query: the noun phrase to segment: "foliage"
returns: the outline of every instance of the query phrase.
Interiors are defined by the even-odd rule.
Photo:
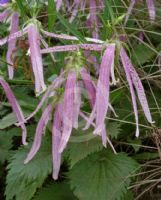
[[[69,176],[71,180],[71,185],[74,190],[74,193],[78,196],[80,200],[87,200],[92,199],[96,200],[99,199],[120,200],[127,192],[127,188],[130,183],[130,175],[135,174],[138,169],[138,165],[135,161],[128,157],[124,154],[113,155],[112,153],[106,151],[102,151],[104,152],[96,153],[93,155],[88,156],[85,160],[81,161],[73,167],[69,173]]]

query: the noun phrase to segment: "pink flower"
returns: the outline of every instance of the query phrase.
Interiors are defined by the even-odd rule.
[[[53,178],[54,180],[58,179],[59,169],[60,171],[61,159],[61,153],[58,152],[59,148],[62,134],[62,130],[63,114],[63,106],[60,102],[56,107],[55,111],[53,124],[52,129],[52,152],[53,168]]]
[[[0,78],[0,84],[5,92],[6,95],[8,100],[10,103],[13,111],[16,116],[18,124],[17,125],[21,127],[22,131],[22,143],[25,145],[27,145],[26,139],[27,135],[27,133],[25,125],[26,120],[25,119],[22,111],[12,91],[7,82],[1,77]]]
[[[72,131],[73,125],[74,106],[74,95],[76,83],[76,73],[74,71],[70,71],[68,75],[67,80],[65,87],[64,100],[64,104],[63,111],[64,109],[63,120],[63,130],[61,139],[59,147],[59,153],[62,153],[70,137]]]
[[[99,77],[96,90],[96,98],[95,105],[93,108],[93,110],[90,117],[91,121],[92,122],[95,118],[96,120],[96,125],[94,133],[100,135],[104,129],[105,126],[104,123],[108,108],[109,104],[109,100],[110,84],[110,77],[113,65],[114,65],[115,47],[115,45],[109,45],[106,49],[103,55],[99,73]]]
[[[27,157],[24,162],[24,164],[26,164],[35,156],[39,149],[42,141],[43,132],[50,118],[51,113],[52,109],[52,105],[50,103],[45,109],[38,123],[36,130],[34,141],[32,145],[31,149],[27,156]]]
[[[138,117],[138,113],[137,109],[136,98],[134,89],[134,87],[136,91],[141,105],[145,115],[149,123],[154,123],[152,120],[151,114],[149,108],[146,96],[144,90],[143,86],[139,77],[128,56],[124,48],[122,47],[120,51],[120,55],[121,61],[125,71],[126,76],[129,86],[132,99],[133,106],[136,122],[136,135],[138,138],[139,134]]]
[[[46,86],[44,82],[43,67],[42,56],[40,50],[40,36],[37,28],[36,25],[32,24],[31,23],[28,27],[28,35],[30,51],[30,55],[32,64],[32,68],[34,73],[35,81],[35,91],[37,95],[38,95],[44,91],[46,90]]]
[[[16,48],[16,42],[17,40],[15,39],[13,39],[9,41],[8,44],[7,56],[6,58],[8,65],[8,69],[9,79],[13,79],[14,73],[13,63],[12,56],[13,53]],[[12,15],[11,20],[11,28],[10,33],[11,35],[17,32],[19,27],[19,14],[16,12],[15,11]]]

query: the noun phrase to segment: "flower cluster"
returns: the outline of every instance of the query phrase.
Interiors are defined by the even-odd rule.
[[[99,40],[99,20],[96,13],[99,5],[101,10],[103,6],[102,1],[90,0],[89,5],[90,14],[87,23],[91,28],[93,38],[85,38],[87,42],[85,44],[79,43],[78,37],[61,34],[57,34],[48,32],[42,29],[39,22],[35,18],[28,21],[24,29],[19,32],[19,14],[7,6],[8,1],[0,1],[0,5],[3,5],[5,10],[0,14],[0,21],[3,22],[11,15],[10,25],[11,25],[10,35],[0,40],[0,45],[8,44],[7,58],[9,77],[11,80],[14,74],[13,67],[12,54],[16,47],[16,42],[19,37],[27,35],[29,46],[28,53],[31,59],[32,67],[35,83],[35,91],[36,95],[44,94],[40,102],[33,113],[26,119],[24,117],[19,105],[16,100],[8,84],[0,76],[0,83],[4,90],[15,114],[16,114],[18,125],[22,128],[23,132],[22,136],[23,144],[26,144],[26,132],[25,123],[37,113],[42,107],[47,100],[47,104],[37,125],[34,140],[30,151],[24,163],[28,163],[37,153],[41,145],[43,135],[45,128],[50,120],[52,121],[52,146],[53,168],[53,178],[57,180],[61,163],[61,155],[66,147],[72,133],[72,129],[76,129],[80,126],[78,122],[80,117],[86,122],[84,130],[88,129],[91,125],[94,129],[92,134],[101,136],[103,146],[107,147],[107,141],[115,154],[115,149],[110,140],[106,131],[106,119],[109,109],[117,116],[110,102],[110,84],[117,85],[117,81],[115,77],[115,72],[116,52],[119,56],[119,62],[123,69],[130,91],[136,124],[136,137],[139,137],[139,131],[138,112],[136,98],[136,93],[144,113],[149,123],[153,123],[147,100],[142,83],[126,51],[125,46],[119,39],[115,40],[103,41]],[[66,69],[62,70],[60,75],[56,78],[50,86],[46,87],[43,69],[43,55],[54,52],[64,52],[62,51],[75,53],[66,61]],[[101,63],[98,69],[98,75],[95,81],[92,77],[87,62],[84,62],[84,54],[93,51],[103,54],[101,58]],[[71,22],[78,12],[78,8],[85,10],[86,6],[86,1],[80,1],[76,0],[70,7],[70,1],[66,1],[72,16],[70,20]],[[72,44],[48,47],[43,37],[50,37],[72,41]],[[83,110],[82,88],[86,91],[91,110],[91,112],[88,116]],[[154,20],[155,16],[153,1],[147,0],[147,3],[151,20]],[[126,23],[136,1],[132,1],[125,19]],[[56,1],[57,10],[59,10],[62,4],[61,0]],[[96,57],[92,57],[92,61],[96,63]],[[43,50],[41,47],[41,42],[45,47]]]

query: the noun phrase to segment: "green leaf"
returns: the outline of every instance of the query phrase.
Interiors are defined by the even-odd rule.
[[[89,154],[99,151],[103,149],[103,146],[101,141],[99,137],[95,137],[95,138],[88,141],[77,143],[70,143],[68,146],[68,154],[70,162],[71,167],[72,167],[79,161],[83,159],[89,155]]]
[[[51,173],[52,169],[51,162],[50,144],[49,142],[45,142],[41,149],[31,162],[25,165],[24,162],[25,157],[26,158],[27,154],[29,151],[29,147],[24,148],[20,148],[13,156],[10,160],[10,162],[7,168],[9,171],[7,175],[6,181],[7,185],[5,190],[6,200],[11,200],[15,197],[16,200],[29,200],[33,197],[38,187],[39,189],[42,185],[47,176]],[[17,186],[16,188],[15,190],[15,186]]]
[[[69,158],[71,167],[72,167],[78,162],[86,157],[92,153],[100,151],[103,149],[102,141],[100,136],[94,136],[93,133],[93,129],[91,128],[85,131],[80,129],[74,132],[77,132],[73,134],[68,145],[67,151],[67,155]],[[115,122],[109,122],[111,123],[107,123],[107,131],[108,135],[112,138],[117,138],[117,137],[119,134],[121,129],[120,128],[120,124]]]
[[[12,146],[12,135],[10,134],[6,131],[0,131],[0,162],[3,163],[4,163],[5,160],[8,159],[8,158],[10,154],[10,150]]]
[[[142,65],[146,63],[147,62],[152,61],[150,60],[154,57],[152,56],[155,56],[155,52],[153,51],[149,48],[143,44],[139,44],[135,46],[133,52],[131,52],[132,54],[132,61],[134,65],[138,65],[138,63]]]
[[[0,122],[0,129],[4,129],[11,126],[12,125],[14,125],[17,121],[17,119],[14,113],[9,113],[9,114],[2,118]]]
[[[107,123],[107,132],[109,136],[113,139],[115,139],[113,138],[117,139],[119,134],[120,134],[121,130],[121,126],[120,123],[116,122],[109,122],[111,123]]]
[[[68,200],[66,199],[72,200],[76,200],[77,198],[75,197],[70,189],[70,188],[67,182],[63,182],[59,183],[54,183],[50,185],[49,184],[46,188],[42,188],[38,193],[33,200],[55,200],[53,199],[58,200]]]
[[[54,25],[56,20],[56,15],[55,12],[56,14],[56,9],[55,2],[52,0],[48,0],[48,30],[51,31],[52,31]]]
[[[69,173],[70,181],[72,189],[74,190],[74,194],[81,200],[99,200],[97,199],[106,200],[120,200],[127,192],[127,188],[131,182],[130,175],[134,173],[138,170],[138,164],[133,159],[129,158],[126,154],[120,153],[116,155],[110,152],[102,151],[103,152],[93,154],[89,156],[85,159],[81,161],[74,166]]]

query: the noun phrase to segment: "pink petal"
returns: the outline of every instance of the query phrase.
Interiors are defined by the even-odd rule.
[[[8,16],[9,15],[9,11],[7,10],[6,10],[0,13],[0,22],[4,22]]]
[[[50,118],[50,115],[52,110],[52,106],[50,103],[45,109],[39,121],[37,126],[35,135],[33,144],[32,145],[31,149],[27,156],[27,157],[24,162],[24,164],[26,164],[31,160],[32,160],[34,156],[35,156],[39,149],[42,141],[43,130],[45,129],[46,125]]]
[[[41,53],[44,54],[55,52],[59,52],[74,51],[78,51],[81,47],[81,49],[93,51],[101,51],[104,47],[104,45],[98,44],[77,44],[73,45],[69,45],[61,46],[56,46],[48,48],[43,49],[42,48]]]
[[[87,89],[87,93],[89,100],[89,101],[91,105],[91,107],[93,107],[95,103],[96,95],[96,90],[93,82],[92,81],[92,80],[90,75],[85,68],[82,68],[80,72],[86,91]]]
[[[133,83],[135,87],[136,91],[138,95],[139,100],[145,115],[147,119],[150,123],[153,123],[150,111],[147,100],[143,86],[141,81],[138,75],[129,58],[125,50],[123,48],[121,49],[122,55],[124,58],[124,62],[126,62],[126,66],[127,66]]]
[[[53,167],[53,179],[56,180],[58,179],[59,169],[60,171],[61,159],[61,153],[58,152],[59,147],[61,138],[62,121],[62,115],[63,115],[62,113],[63,109],[62,104],[58,104],[56,107],[54,116],[54,120],[52,130],[52,151]]]
[[[121,61],[123,65],[125,72],[128,83],[129,86],[132,99],[132,101],[134,112],[136,123],[136,137],[140,136],[139,135],[139,131],[138,118],[138,113],[136,101],[135,92],[133,86],[132,78],[130,74],[129,63],[127,62],[127,58],[125,52],[126,51],[122,48],[121,47],[120,53]]]
[[[115,49],[115,45],[109,45],[105,51],[103,56],[100,68],[99,77],[96,92],[96,128],[94,132],[96,134],[100,134],[103,128],[105,119],[107,113],[109,102],[110,83],[110,75],[111,69],[114,64]]]
[[[13,79],[14,71],[12,56],[13,53],[16,48],[16,39],[13,39],[8,42],[8,46],[7,57],[6,57],[8,65],[8,69],[9,79]],[[11,35],[17,32],[19,27],[18,28],[19,24],[19,15],[16,11],[15,13],[13,13],[11,21],[11,28],[10,35]]]
[[[74,101],[74,109],[73,122],[73,126],[76,130],[78,127],[78,120],[80,111],[81,103],[81,88],[78,82],[75,86]]]
[[[73,123],[74,105],[74,90],[76,83],[76,73],[71,71],[72,72],[69,72],[65,88],[64,101],[64,108],[63,125],[63,131],[61,140],[59,148],[59,153],[62,153],[70,137],[72,131]]]
[[[43,68],[42,57],[40,51],[40,36],[37,28],[34,24],[30,24],[28,27],[28,36],[30,49],[30,53],[32,65],[33,73],[34,71],[35,83],[35,90],[37,95],[38,95],[44,91],[46,90],[46,86],[44,82]]]
[[[0,83],[4,90],[8,100],[10,103],[13,111],[17,118],[17,120],[20,127],[21,125],[22,133],[22,143],[25,145],[27,145],[26,139],[27,135],[26,127],[25,126],[25,122],[26,122],[22,111],[12,91],[8,84],[4,79],[0,77]]]
[[[33,117],[41,108],[47,99],[48,98],[49,98],[52,92],[52,96],[54,96],[55,92],[54,94],[55,90],[54,92],[55,89],[60,87],[64,81],[64,78],[62,77],[63,73],[58,77],[53,81],[53,82],[48,88],[44,95],[43,96],[41,100],[34,111],[27,117],[29,118],[26,118],[27,121]]]

